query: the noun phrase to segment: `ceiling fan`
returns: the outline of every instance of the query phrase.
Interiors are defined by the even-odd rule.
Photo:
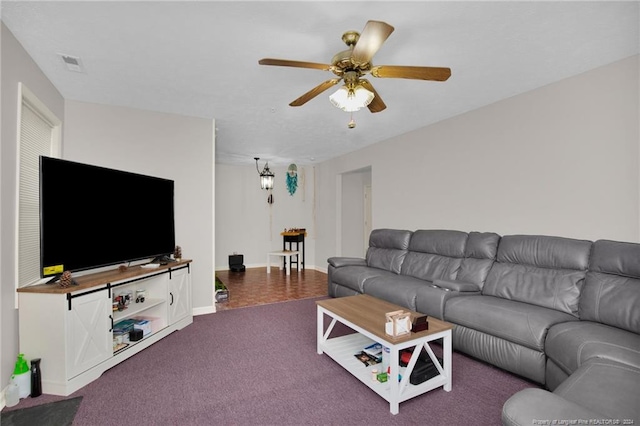
[[[346,111],[356,111],[365,106],[373,113],[379,112],[385,109],[386,105],[368,80],[362,77],[367,74],[380,78],[399,78],[438,81],[445,81],[451,76],[450,68],[434,67],[382,65],[374,66],[370,61],[395,28],[385,22],[369,20],[365,26],[362,32],[348,31],[343,34],[342,39],[349,49],[336,53],[329,64],[268,58],[260,59],[258,64],[316,69],[333,72],[337,76],[320,84],[293,101],[289,106],[300,106],[342,81],[344,85],[330,97],[331,102],[336,106]]]

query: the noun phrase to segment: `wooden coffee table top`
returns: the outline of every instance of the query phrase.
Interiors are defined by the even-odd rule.
[[[424,315],[417,312],[406,309],[400,306],[374,297],[369,295],[357,295],[316,301],[316,304],[348,321],[353,323],[382,339],[390,342],[397,343],[407,341],[437,333],[443,331],[452,329],[453,325],[449,323],[430,316],[428,317],[429,329],[418,332],[413,332],[400,336],[394,337],[385,333],[386,313],[399,310],[410,312],[412,317],[420,316]]]

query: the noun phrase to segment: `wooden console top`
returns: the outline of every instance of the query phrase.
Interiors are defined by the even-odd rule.
[[[23,293],[33,293],[64,294],[69,293],[115,282],[138,277],[146,274],[150,274],[176,268],[188,264],[193,261],[189,259],[184,259],[178,262],[172,262],[166,265],[161,265],[156,268],[143,268],[141,265],[128,267],[125,271],[120,272],[119,268],[100,272],[73,277],[78,284],[63,288],[56,283],[44,284],[18,288],[17,291]]]

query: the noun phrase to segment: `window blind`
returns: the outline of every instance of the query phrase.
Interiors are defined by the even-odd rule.
[[[23,98],[21,107],[19,171],[18,232],[18,286],[20,287],[32,284],[40,279],[40,271],[39,194],[39,155],[51,156],[52,150],[53,138],[55,126]]]

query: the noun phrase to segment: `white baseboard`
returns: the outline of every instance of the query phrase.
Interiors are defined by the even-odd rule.
[[[203,307],[193,308],[192,311],[193,316],[203,315],[208,314],[215,313],[216,311],[215,307],[216,306],[212,305],[211,306],[207,306]]]
[[[266,268],[267,264],[265,263],[261,263],[263,264],[249,264],[245,265],[246,270],[247,269],[256,268]],[[314,265],[305,265],[305,269],[312,269],[321,272],[327,273],[327,267],[323,268],[319,268]],[[229,267],[216,267],[215,272],[221,271],[229,271]],[[272,267],[274,266],[272,263]],[[294,270],[295,272],[295,267]]]

